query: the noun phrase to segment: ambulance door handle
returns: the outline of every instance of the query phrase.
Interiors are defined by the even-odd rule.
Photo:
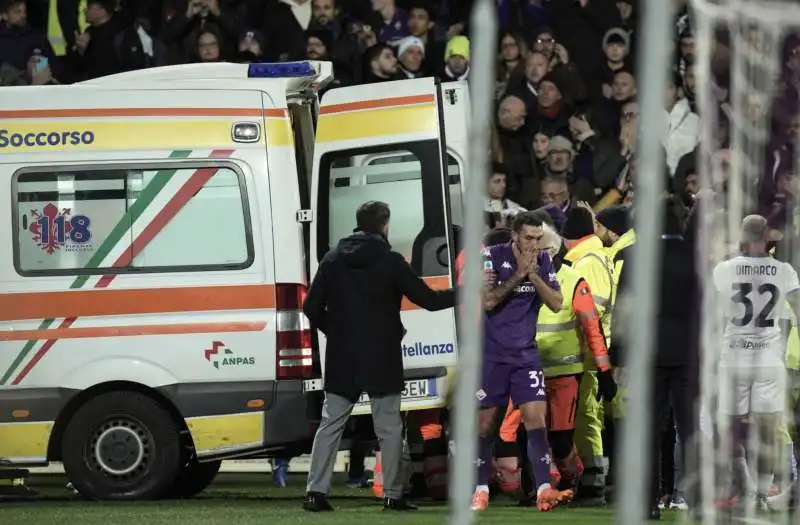
[[[436,259],[439,264],[443,267],[447,268],[449,265],[448,247],[446,241],[437,249],[436,254]]]

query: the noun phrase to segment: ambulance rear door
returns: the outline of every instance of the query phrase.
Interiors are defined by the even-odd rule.
[[[455,255],[451,213],[451,180],[459,184],[458,177],[450,177],[444,125],[443,90],[436,79],[425,78],[334,89],[323,95],[316,134],[312,191],[313,220],[311,238],[311,272],[313,276],[322,257],[344,237],[354,232],[356,209],[365,202],[375,200],[386,202],[391,210],[389,240],[394,250],[402,254],[416,273],[435,289],[446,289],[454,284],[453,262]],[[403,410],[416,410],[443,406],[447,391],[447,370],[457,363],[455,309],[428,313],[404,298],[402,306],[402,321],[407,331],[402,347],[406,381],[403,397]],[[369,413],[368,399],[365,393],[353,414]],[[321,361],[325,363],[325,339],[318,333]],[[454,194],[461,195],[456,185]]]

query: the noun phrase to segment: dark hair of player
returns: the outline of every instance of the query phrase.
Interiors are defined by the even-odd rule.
[[[538,219],[544,224],[546,224],[551,227],[555,230],[557,230],[553,219],[550,214],[543,210],[534,210],[529,213],[535,214]]]
[[[541,227],[543,223],[542,219],[535,212],[529,211],[525,211],[517,214],[514,218],[512,226],[512,230],[516,233],[520,233],[524,226],[528,226]]]

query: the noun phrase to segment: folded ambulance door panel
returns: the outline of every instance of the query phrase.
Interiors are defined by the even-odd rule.
[[[453,284],[453,239],[447,225],[451,223],[447,157],[444,130],[441,89],[437,80],[427,78],[335,89],[327,92],[321,105],[317,130],[312,187],[312,205],[315,209],[311,241],[311,271],[313,276],[322,257],[344,237],[351,234],[356,225],[355,214],[360,205],[371,200],[385,201],[391,208],[389,240],[393,248],[408,260],[413,270],[433,288],[446,289]],[[407,380],[403,403],[404,410],[443,406],[447,387],[446,368],[456,365],[455,311],[428,312],[404,299],[402,317],[407,333],[402,343]],[[320,351],[323,364],[325,359],[325,338],[320,333]],[[366,413],[370,408],[361,402],[354,413]]]
[[[442,105],[446,132],[447,164],[452,225],[458,233],[463,226],[463,197],[465,189],[463,176],[466,170],[466,161],[468,157],[468,149],[470,102],[467,82],[462,81],[442,83]],[[460,238],[458,234],[455,242],[456,250],[460,249]]]

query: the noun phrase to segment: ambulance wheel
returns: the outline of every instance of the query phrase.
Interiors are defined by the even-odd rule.
[[[172,488],[168,493],[168,497],[181,499],[193,497],[203,491],[213,482],[221,467],[221,461],[214,461],[201,463],[193,459],[182,468],[175,481]]]
[[[90,400],[75,413],[68,424],[62,440],[62,459],[65,471],[75,489],[85,498],[101,500],[150,500],[162,497],[173,485],[181,469],[180,429],[170,413],[152,398],[136,392],[118,391],[101,395]]]

